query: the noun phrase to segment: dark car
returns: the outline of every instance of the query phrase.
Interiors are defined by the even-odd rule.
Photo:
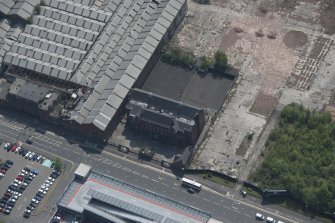
[[[3,208],[5,207],[5,203],[0,203],[0,207]]]
[[[17,191],[22,194],[23,193],[25,189],[24,189],[20,187]]]
[[[24,183],[30,184],[31,182],[32,181],[28,179],[24,179]]]
[[[14,194],[10,192],[6,192],[5,191],[4,196],[10,197]]]
[[[12,165],[8,163],[4,163],[4,165],[3,163],[4,167],[10,168]]]
[[[33,198],[36,200],[41,201],[43,199],[39,196],[37,195]]]
[[[8,171],[9,168],[5,166],[2,166],[1,169],[2,170]]]
[[[7,202],[9,199],[8,197],[2,197],[2,201],[3,200]]]
[[[1,173],[5,174],[6,172],[6,170],[0,169],[0,173]]]
[[[26,143],[30,145],[34,142],[30,139],[27,139],[26,142]]]
[[[3,212],[4,214],[9,215],[11,211],[10,209],[5,209]]]
[[[30,206],[31,206],[35,208],[37,207],[37,204],[33,203],[32,201],[30,204]]]
[[[21,154],[23,156],[25,156],[28,152],[28,150],[24,150]]]
[[[28,167],[24,167],[24,170],[30,172],[32,170]]]
[[[15,202],[11,201],[8,201],[7,204],[7,206],[13,206],[11,207],[15,206]]]
[[[6,163],[10,163],[8,164],[13,165],[13,161],[9,160],[6,160]]]
[[[37,192],[36,196],[38,196],[42,198],[44,197],[44,194],[43,193],[39,191],[40,192]]]
[[[24,213],[23,217],[28,218],[30,217],[31,211],[29,210],[25,210]]]
[[[27,187],[26,185],[21,185],[19,189],[25,190]]]
[[[37,161],[36,160],[38,156],[36,153],[32,158],[33,161]]]
[[[11,184],[8,188],[11,190],[15,191],[17,188],[16,186],[12,185]]]

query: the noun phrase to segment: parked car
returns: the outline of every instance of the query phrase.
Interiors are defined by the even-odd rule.
[[[259,220],[264,220],[265,219],[264,215],[260,214],[261,213],[256,213],[256,219]]]
[[[26,153],[24,157],[25,159],[29,159],[27,158],[31,155],[32,151],[31,153],[30,151]]]
[[[9,148],[11,148],[11,144],[10,143],[6,143],[3,148],[6,150]]]
[[[32,173],[36,175],[40,174],[39,173],[36,169],[32,169],[31,172]]]
[[[23,217],[28,218],[30,217],[31,211],[26,209],[24,212],[24,213]]]
[[[10,210],[6,208],[3,212],[4,214],[9,215],[11,211],[12,210]]]
[[[14,152],[15,152],[15,150],[19,147],[17,145],[13,145],[11,148],[11,151]]]
[[[17,153],[19,153],[22,149],[23,148],[19,146],[14,152]]]
[[[11,165],[13,165],[14,164],[12,160],[6,160],[6,164],[7,163]]]
[[[35,200],[40,201],[42,200],[42,197],[36,195],[34,198]]]

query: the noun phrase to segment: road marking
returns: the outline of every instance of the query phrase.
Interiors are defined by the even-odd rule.
[[[155,182],[160,182],[158,180],[152,179],[151,180]]]

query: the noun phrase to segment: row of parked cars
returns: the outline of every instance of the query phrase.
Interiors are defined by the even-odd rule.
[[[34,197],[26,208],[22,217],[29,218],[32,212],[37,206],[41,201],[45,195],[46,195],[50,188],[53,184],[55,180],[56,179],[57,179],[60,174],[60,173],[54,170],[53,171],[45,182],[46,183],[43,183]]]
[[[0,210],[5,214],[9,215],[11,212],[17,201],[24,191],[35,177],[39,173],[35,170],[31,170],[29,167],[25,167],[19,174],[13,182],[8,188],[6,192],[4,194],[0,201]],[[11,162],[7,162],[13,165],[13,162],[9,160]]]
[[[8,152],[10,151],[16,153],[20,155],[26,159],[27,159],[38,162],[43,163],[45,161],[45,157],[42,156],[36,153],[29,151],[25,148],[22,148],[19,144],[15,144],[7,143],[4,145],[4,149],[8,151]]]
[[[6,160],[6,162],[1,164],[0,167],[0,180],[4,177],[6,173],[13,164],[13,161],[9,160]]]

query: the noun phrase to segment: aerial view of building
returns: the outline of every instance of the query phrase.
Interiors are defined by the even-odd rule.
[[[35,0],[0,0],[0,223],[243,223],[329,223],[335,221],[335,149],[335,1],[308,0]]]

